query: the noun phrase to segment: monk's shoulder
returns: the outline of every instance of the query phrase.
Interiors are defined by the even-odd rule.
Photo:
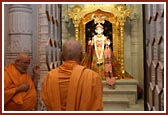
[[[95,74],[98,74],[96,72],[90,69],[86,68],[85,67],[85,71],[88,72]]]
[[[99,77],[99,74],[96,72],[90,69],[86,68],[84,71],[84,73],[88,73],[86,74],[93,77]]]
[[[15,68],[13,63],[8,65],[7,64],[4,68],[4,71],[6,72],[10,71],[8,72],[13,72],[15,70],[14,68]],[[12,71],[12,70],[13,70],[13,71]]]
[[[79,65],[75,66],[79,69],[80,67],[81,71],[83,68],[83,74],[87,74],[85,73],[89,74],[92,74],[97,76],[99,74],[94,71],[86,67],[81,65]]]
[[[58,68],[56,68],[54,69],[50,71],[49,71],[47,76],[51,77],[56,75],[58,72]]]

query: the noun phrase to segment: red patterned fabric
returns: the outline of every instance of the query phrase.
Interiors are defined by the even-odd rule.
[[[102,77],[102,79],[106,80],[105,79],[106,75],[105,74],[105,59],[103,59],[103,64],[99,65],[97,65],[97,59],[96,54],[94,50],[94,47],[90,45],[88,45],[86,53],[85,53],[81,64],[99,73]],[[122,78],[122,76],[125,76],[127,78],[133,78],[133,76],[132,76],[128,73],[125,71],[124,75],[122,75],[121,68],[121,66],[117,59],[112,51],[111,52],[111,59],[110,61],[112,62],[110,62],[112,66],[112,72],[114,77]]]

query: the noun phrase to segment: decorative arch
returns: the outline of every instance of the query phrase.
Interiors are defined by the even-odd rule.
[[[95,11],[91,12],[87,14],[82,18],[80,23],[79,24],[79,34],[78,36],[80,37],[79,40],[82,44],[83,50],[84,53],[86,50],[86,40],[87,42],[86,38],[87,40],[86,35],[86,24],[92,21],[93,21],[93,20],[92,16],[95,15],[95,16],[99,16],[101,15],[105,17],[105,21],[109,21],[107,22],[111,23],[112,29],[111,28],[112,32],[111,30],[112,35],[111,38],[108,38],[113,42],[112,45],[113,43],[112,48],[115,50],[113,50],[115,55],[116,55],[117,58],[118,56],[118,46],[119,44],[117,43],[119,39],[119,36],[115,36],[117,35],[115,34],[117,30],[119,33],[119,21],[118,23],[116,16],[115,18],[114,14],[107,12],[105,12],[99,9],[98,9]]]
[[[72,19],[75,29],[75,36],[76,40],[80,41],[82,45],[84,54],[85,52],[86,48],[86,41],[85,28],[86,23],[87,23],[92,20],[92,16],[95,15],[103,15],[107,21],[111,22],[113,27],[112,31],[113,51],[116,57],[119,61],[121,65],[121,70],[124,74],[125,73],[124,64],[124,25],[127,17],[132,13],[134,8],[133,5],[128,9],[127,10],[127,6],[124,4],[85,4],[83,9],[80,6],[76,5],[73,7],[72,7],[71,11],[65,11],[66,14]]]

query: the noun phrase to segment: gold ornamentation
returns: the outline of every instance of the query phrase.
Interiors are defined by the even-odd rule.
[[[130,9],[127,9],[126,5],[122,4],[118,4],[114,7],[117,9],[118,13],[116,14],[117,18],[120,23],[120,43],[119,48],[121,49],[120,52],[119,56],[120,58],[121,70],[122,72],[125,71],[124,66],[124,26],[126,19],[126,17],[130,16],[130,15],[133,11],[134,7],[132,6],[131,5]]]
[[[130,4],[130,8],[126,8],[128,7],[124,4],[84,4],[84,8],[79,7],[81,6],[76,5],[70,10],[72,11],[66,11],[67,15],[73,20],[73,23],[75,27],[75,34],[76,40],[78,40],[82,43],[83,47],[83,52],[85,52],[86,42],[85,44],[86,39],[85,32],[85,24],[94,19],[96,19],[95,22],[96,23],[104,23],[103,19],[104,20],[106,20],[112,23],[113,29],[112,28],[113,38],[113,47],[113,51],[115,55],[120,62],[121,66],[121,71],[124,71],[124,26],[126,19],[127,16],[128,18],[133,11],[135,6],[131,5]],[[110,39],[112,39],[111,37]]]
[[[92,17],[94,20],[95,25],[96,23],[100,23],[104,24],[105,22],[105,16],[103,14],[99,14],[97,15],[93,14]]]

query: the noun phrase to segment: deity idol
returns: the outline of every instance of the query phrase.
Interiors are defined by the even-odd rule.
[[[110,46],[111,42],[107,37],[103,35],[104,30],[102,25],[99,22],[96,26],[95,32],[98,33],[88,40],[87,46],[87,50],[85,54],[81,64],[99,73],[102,78],[102,79],[107,81],[107,84],[111,85],[111,86],[115,84],[115,79],[118,78],[122,78],[121,66],[116,58],[113,53]],[[126,76],[131,77],[130,75],[126,73]]]

